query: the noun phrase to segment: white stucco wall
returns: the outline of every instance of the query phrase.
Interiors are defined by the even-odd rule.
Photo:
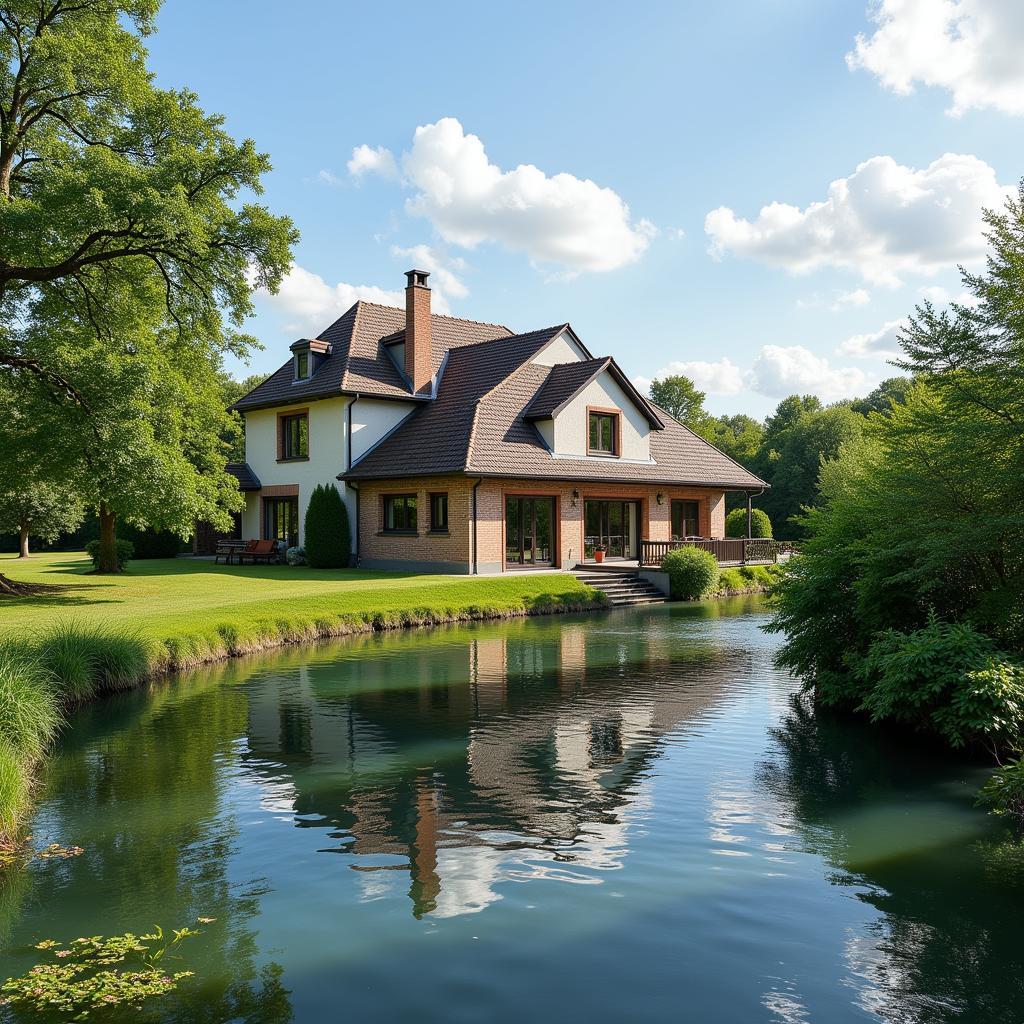
[[[554,451],[556,456],[587,457],[588,423],[587,407],[598,407],[604,409],[618,409],[621,413],[621,460],[650,462],[650,424],[609,372],[605,371],[578,394],[553,420]],[[600,456],[588,456],[595,459],[607,458]]]
[[[275,485],[297,485],[299,501],[299,543],[303,543],[304,518],[310,495],[318,484],[324,483],[336,485],[349,506],[350,516],[354,515],[354,506],[345,486],[335,478],[346,468],[347,446],[347,397],[329,399],[253,411],[246,413],[246,461],[264,487]],[[309,460],[277,462],[277,418],[291,410],[308,408],[309,424]],[[243,538],[260,537],[260,494],[254,494],[247,501],[242,523]]]
[[[581,349],[567,332],[563,331],[532,358],[532,362],[537,365],[550,366],[565,363],[584,360],[588,358],[587,354]]]
[[[375,444],[386,434],[393,429],[415,409],[416,403],[377,400],[360,397],[356,402],[352,411],[352,458],[355,463]]]
[[[297,485],[299,494],[300,544],[304,542],[303,534],[305,514],[311,492],[319,483],[334,484],[347,504],[351,523],[355,524],[356,494],[336,477],[348,468],[348,396],[252,411],[246,414],[246,461],[264,486]],[[360,398],[352,409],[352,456],[355,461],[414,410],[416,403],[394,402]],[[308,408],[309,422],[309,460],[277,462],[277,419],[291,410]],[[260,511],[262,496],[257,492],[248,492],[242,519],[242,534],[245,539],[260,537]]]

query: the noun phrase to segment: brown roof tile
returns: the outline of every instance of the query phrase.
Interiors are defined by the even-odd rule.
[[[390,357],[383,349],[383,342],[397,340],[404,334],[405,313],[403,309],[358,301],[318,337],[331,345],[331,354],[309,379],[294,382],[291,359],[232,407],[240,411],[334,396],[339,394],[358,393],[377,397],[409,400],[415,397]],[[448,350],[512,335],[507,327],[433,314],[431,320],[435,374]]]

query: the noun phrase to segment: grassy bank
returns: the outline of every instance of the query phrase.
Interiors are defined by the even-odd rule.
[[[139,561],[118,577],[89,575],[90,564],[84,555],[62,553],[39,556],[27,562],[0,556],[0,571],[15,581],[55,586],[33,597],[5,598],[0,603],[0,842],[11,841],[30,804],[33,773],[58,731],[68,709],[101,694],[134,686],[146,678],[236,655],[306,640],[419,625],[553,613],[602,606],[603,597],[568,574],[526,574],[502,577],[446,577],[346,570],[333,571],[281,566],[222,566],[185,559]]]
[[[783,565],[747,565],[745,566],[724,568],[720,572],[718,582],[714,590],[709,596],[713,598],[719,598],[766,592],[782,575]]]

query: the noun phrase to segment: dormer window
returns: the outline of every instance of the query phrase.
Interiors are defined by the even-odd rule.
[[[307,350],[297,352],[294,357],[295,371],[295,380],[303,380],[308,378],[310,374],[310,352]]]
[[[588,408],[588,454],[593,455],[614,457],[619,455],[620,441],[620,434],[619,430],[620,416],[618,410],[609,410]]]
[[[322,364],[330,355],[331,347],[329,343],[319,339],[300,339],[290,346],[293,356],[293,383],[308,380],[316,373]]]

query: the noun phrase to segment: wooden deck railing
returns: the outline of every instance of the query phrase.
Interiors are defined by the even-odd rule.
[[[650,540],[642,540],[640,564],[647,567],[660,566],[663,557],[671,550],[686,547],[694,547],[711,552],[719,563],[728,564],[771,563],[777,561],[782,545],[778,542],[770,539],[754,538],[727,538],[725,539],[697,539],[666,541]]]

